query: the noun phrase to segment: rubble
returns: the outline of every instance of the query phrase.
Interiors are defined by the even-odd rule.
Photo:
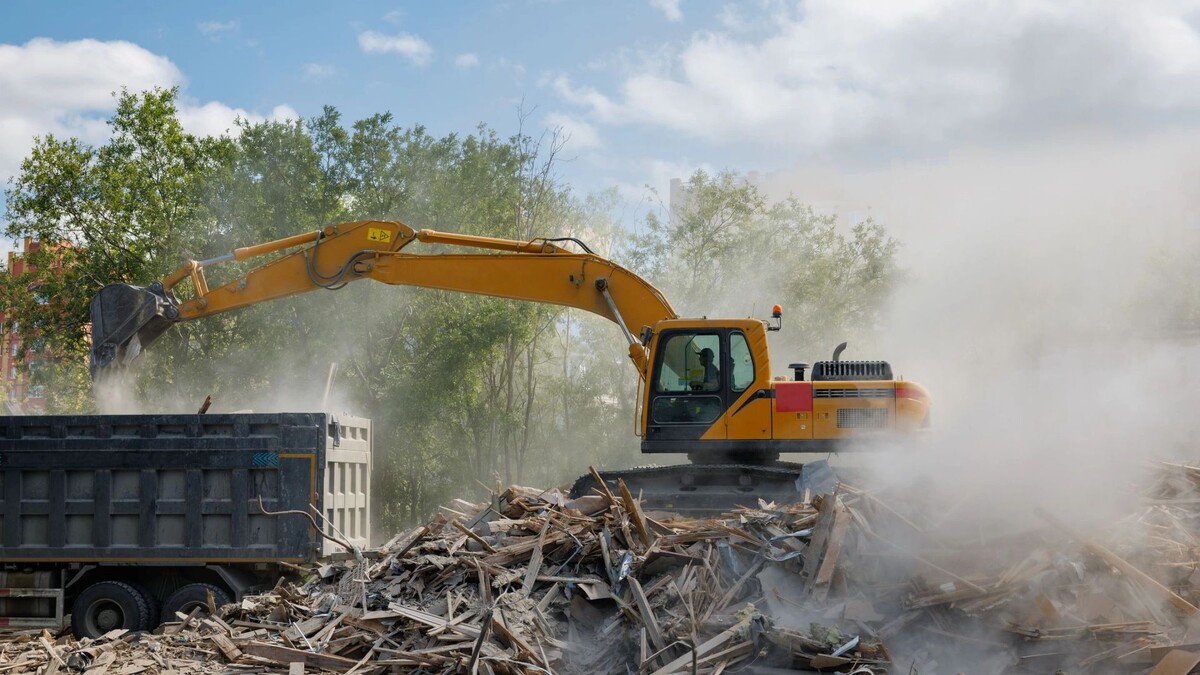
[[[881,495],[842,484],[835,494],[814,496],[792,505],[758,504],[709,519],[646,511],[626,488],[569,500],[563,491],[510,487],[480,505],[457,500],[430,523],[397,536],[377,550],[332,561],[310,571],[306,579],[201,615],[198,611],[149,635],[116,631],[93,641],[26,631],[0,643],[0,673],[158,674],[339,673],[760,673],[1119,672],[1182,675],[1200,663],[1200,638],[1191,632],[1200,597],[1200,467],[1160,463],[1151,491],[1099,540],[1087,537],[1048,512],[1034,531],[980,533],[969,540],[944,538],[932,524],[936,510],[922,509],[918,499],[888,504]]]

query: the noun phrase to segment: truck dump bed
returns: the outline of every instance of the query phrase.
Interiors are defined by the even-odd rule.
[[[304,561],[342,549],[314,533],[308,519],[301,515],[267,515],[263,512],[296,511],[313,514],[325,531],[362,548],[368,545],[371,429],[368,420],[320,413],[255,413],[247,414],[36,416],[0,417],[0,563],[173,563],[196,564]]]

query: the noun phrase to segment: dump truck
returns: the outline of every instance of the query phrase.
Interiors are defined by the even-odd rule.
[[[211,259],[186,261],[168,276],[147,286],[115,284],[102,288],[91,302],[92,376],[100,379],[131,365],[153,341],[173,325],[309,291],[339,288],[358,280],[449,290],[578,308],[612,321],[628,346],[629,359],[640,377],[636,426],[644,454],[685,454],[691,464],[603,472],[598,478],[616,489],[621,481],[652,504],[680,510],[717,510],[760,498],[789,500],[828,471],[779,460],[783,453],[837,451],[864,441],[917,433],[929,425],[930,396],[920,384],[896,378],[886,361],[844,361],[837,357],[812,364],[790,362],[787,376],[775,372],[768,348],[768,333],[782,329],[782,309],[777,304],[768,318],[682,318],[662,293],[645,279],[596,253],[576,238],[543,238],[521,241],[412,228],[400,222],[371,220],[331,225],[320,230],[242,248]],[[277,254],[274,258],[221,285],[210,288],[205,269],[225,263],[252,260]],[[590,474],[574,485],[576,494],[600,487]]]
[[[372,428],[368,420],[346,415],[304,412],[274,413],[39,416],[0,417],[0,629],[62,627],[67,612],[76,637],[96,637],[114,629],[147,630],[192,611],[239,600],[247,593],[273,586],[289,566],[360,552],[369,546]]]

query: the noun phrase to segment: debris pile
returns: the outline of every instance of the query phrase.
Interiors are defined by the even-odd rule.
[[[165,625],[155,635],[112,633],[92,642],[29,632],[0,645],[0,673],[259,673],[319,671],[350,673],[719,673],[751,668],[753,672],[1073,672],[1187,673],[1200,659],[1189,629],[1200,602],[1200,467],[1161,464],[1151,492],[1098,542],[1045,513],[1036,530],[983,532],[951,538],[936,528],[938,509],[922,508],[918,498],[886,502],[879,494],[842,485],[836,492],[789,505],[759,504],[710,519],[649,512],[624,488],[570,500],[562,491],[511,487],[479,505],[457,500],[430,524],[399,535],[377,551],[326,563],[302,582]]]

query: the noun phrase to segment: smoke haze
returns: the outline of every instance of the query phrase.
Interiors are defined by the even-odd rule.
[[[1172,132],[1122,142],[1079,132],[1053,141],[1000,148],[966,146],[938,160],[900,162],[884,168],[857,171],[814,165],[770,176],[767,187],[773,194],[793,192],[806,201],[872,215],[902,242],[901,262],[908,276],[895,297],[878,340],[881,352],[903,375],[927,385],[934,395],[935,436],[920,472],[940,476],[942,487],[958,486],[1006,511],[1030,498],[1052,508],[1072,503],[1078,515],[1120,502],[1113,498],[1130,484],[1130,468],[1153,457],[1193,454],[1200,348],[1190,332],[1195,318],[1197,233],[1200,229],[1200,197],[1193,189],[1200,177],[1200,133]]]

